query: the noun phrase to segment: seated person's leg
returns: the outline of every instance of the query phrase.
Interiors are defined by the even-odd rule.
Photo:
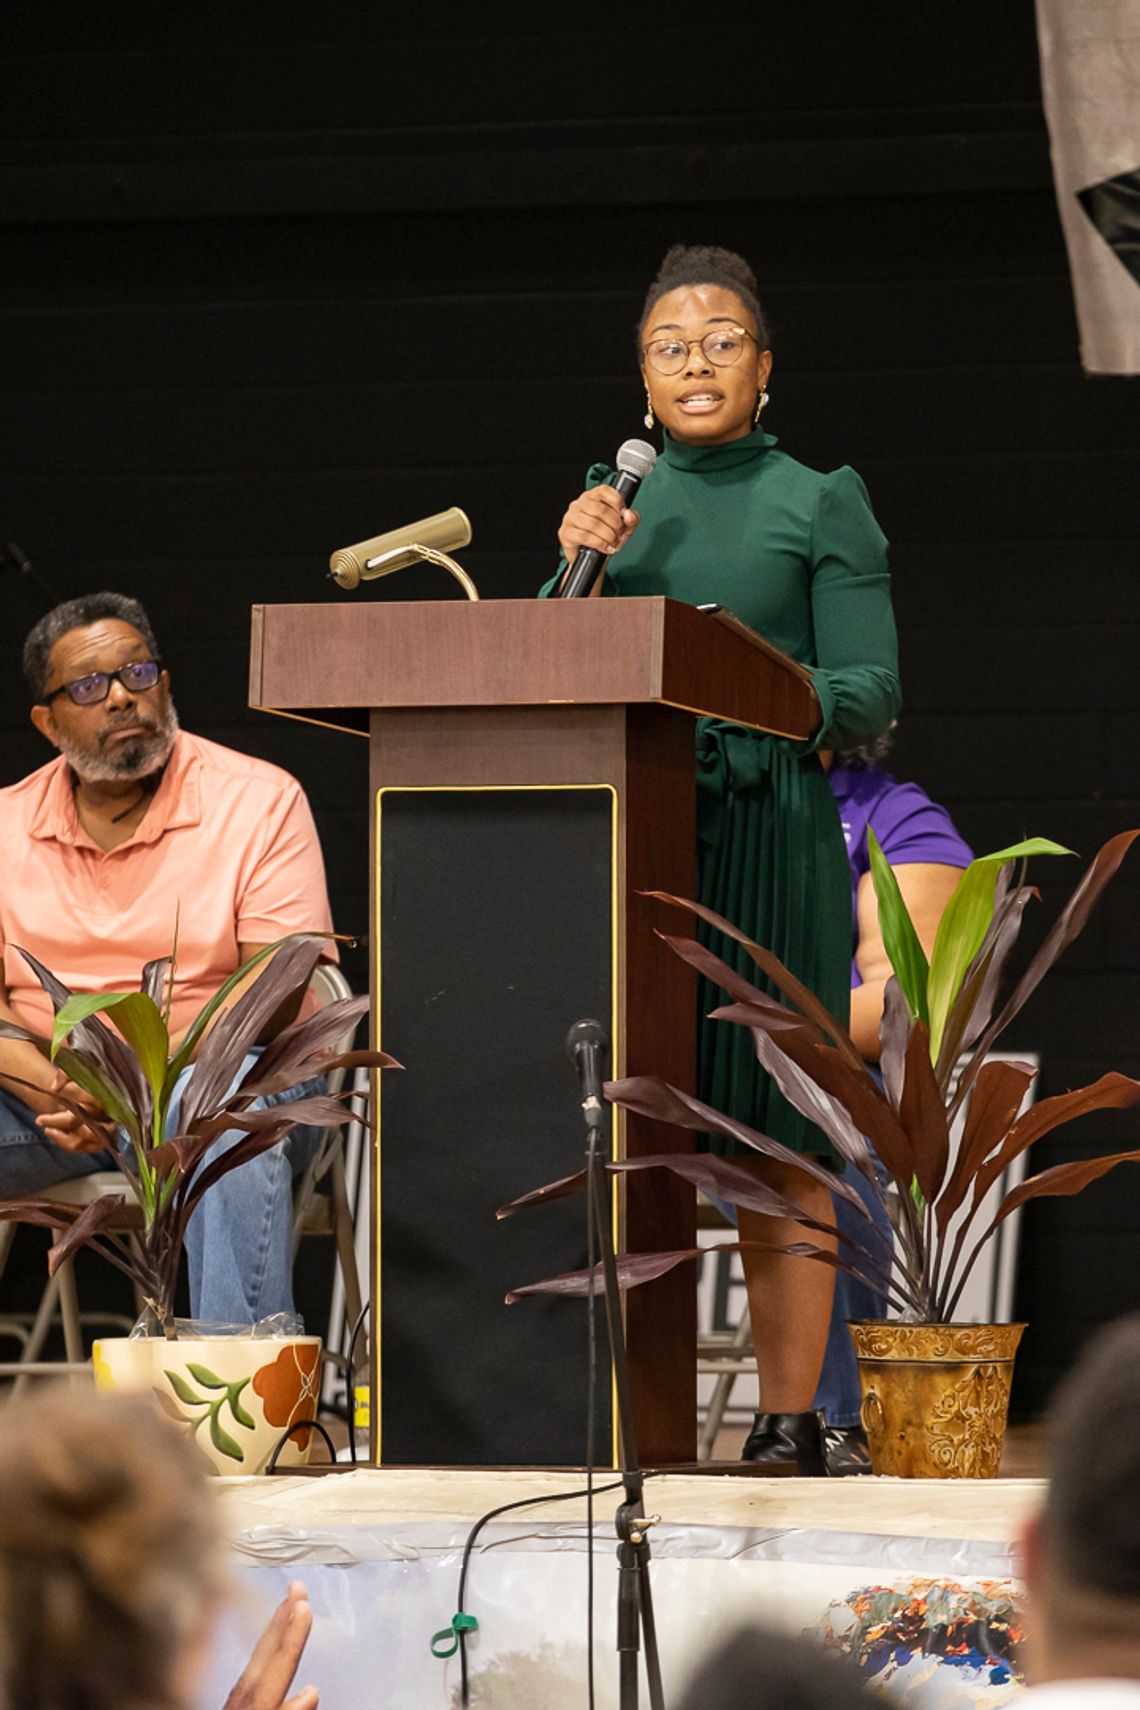
[[[192,1319],[232,1323],[251,1323],[269,1315],[293,1310],[292,1186],[294,1177],[303,1171],[320,1141],[321,1131],[300,1125],[275,1146],[222,1177],[207,1191],[189,1222],[186,1239]],[[257,1100],[253,1108],[280,1105],[324,1088],[322,1081],[309,1081],[285,1094]],[[205,1156],[212,1160],[245,1137],[242,1131],[230,1130],[218,1137]],[[251,1055],[242,1072],[255,1060]]]
[[[0,1198],[37,1195],[66,1180],[119,1167],[113,1153],[74,1152],[53,1144],[35,1124],[34,1113],[12,1092],[0,1090]]]

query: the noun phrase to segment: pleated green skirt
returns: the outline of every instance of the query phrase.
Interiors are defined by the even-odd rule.
[[[701,720],[697,735],[698,825],[701,901],[777,956],[845,1025],[849,1011],[852,932],[850,875],[838,812],[817,754],[798,754],[794,743],[717,721]],[[720,988],[702,979],[699,992],[698,1085],[701,1100],[795,1149],[838,1163],[838,1156],[820,1130],[789,1105],[757,1062],[750,1030],[736,1024],[708,1019],[710,1010],[730,1000]],[[736,942],[702,926],[701,939],[721,958],[762,990],[781,996]],[[718,1136],[706,1136],[706,1149],[724,1155],[745,1155],[750,1149]]]

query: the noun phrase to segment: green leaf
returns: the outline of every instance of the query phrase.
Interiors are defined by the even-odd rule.
[[[894,874],[872,829],[868,827],[867,836],[871,870],[877,900],[881,933],[885,950],[913,1017],[928,1024],[928,963]]]
[[[173,942],[167,979],[162,1019],[169,1035],[170,1022],[175,983],[180,919],[180,900],[176,905]]]
[[[199,1406],[203,1405],[205,1398],[198,1396],[179,1373],[165,1368],[164,1373],[178,1398],[187,1404]]]
[[[930,1018],[930,1045],[932,1060],[937,1062],[947,1019],[968,970],[982,943],[994,914],[996,886],[1000,863],[985,858],[975,861],[964,871],[940,920],[930,961],[928,983],[928,1002]]]
[[[238,1423],[249,1429],[255,1429],[255,1421],[240,1401],[240,1396],[244,1388],[248,1386],[250,1380],[248,1377],[229,1386],[229,1404],[234,1417]]]
[[[927,988],[932,1061],[937,1062],[947,1021],[967,973],[984,940],[994,914],[996,885],[1000,868],[1008,862],[1036,855],[1067,855],[1073,852],[1044,838],[1031,838],[1002,850],[975,859],[964,872],[941,917],[930,961]]]
[[[219,1452],[239,1462],[244,1461],[244,1452],[240,1446],[224,1429],[221,1425],[216,1412],[211,1412],[209,1425],[210,1435],[213,1443]]]
[[[98,1102],[107,1115],[124,1128],[134,1137],[139,1128],[139,1120],[128,1092],[110,1073],[93,1063],[88,1053],[61,1046],[54,1054],[54,1062],[67,1076]]]
[[[1009,860],[1024,859],[1037,855],[1066,855],[1073,856],[1076,852],[1047,839],[1034,837],[1022,841],[1005,849],[992,853],[977,859],[1002,864]]]
[[[101,994],[73,994],[62,1005],[54,1017],[52,1048],[53,1057],[75,1027],[93,1015],[106,1012],[139,994],[120,992]]]
[[[229,1387],[226,1380],[219,1377],[203,1365],[193,1362],[187,1362],[187,1370],[199,1384],[208,1389],[225,1389]]]
[[[128,993],[124,1001],[117,1005],[113,1019],[116,1027],[133,1050],[150,1085],[156,1108],[161,1105],[169,1051],[169,1036],[160,1011],[152,998],[143,992]]]

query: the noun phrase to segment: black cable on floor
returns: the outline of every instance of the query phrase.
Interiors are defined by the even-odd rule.
[[[483,1515],[472,1528],[465,1543],[461,1568],[456,1615],[450,1626],[433,1635],[431,1643],[433,1655],[445,1659],[459,1650],[461,1675],[461,1705],[469,1705],[469,1689],[466,1646],[466,1635],[477,1627],[476,1619],[464,1613],[464,1604],[470,1559],[477,1537],[485,1525],[502,1514],[518,1509],[566,1500],[581,1499],[588,1492],[580,1490],[543,1495],[504,1504]],[[597,1494],[622,1488],[621,1481],[598,1488]],[[437,1648],[439,1641],[454,1639],[449,1649]]]

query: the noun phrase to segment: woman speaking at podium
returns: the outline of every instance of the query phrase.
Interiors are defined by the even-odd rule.
[[[760,424],[773,357],[753,274],[742,257],[721,248],[675,246],[648,291],[638,330],[641,375],[646,389],[646,426],[662,426],[665,450],[638,495],[639,513],[625,508],[604,465],[590,469],[587,489],[569,504],[558,534],[568,564],[584,546],[609,555],[602,593],[632,596],[664,595],[693,604],[718,604],[812,670],[818,725],[808,742],[796,742],[707,718],[697,725],[700,900],[772,951],[841,1018],[848,1014],[850,961],[850,886],[843,836],[819,753],[856,747],[884,731],[899,710],[900,697],[885,541],[860,478],[848,466],[823,475],[791,459]],[[744,1257],[763,1408],[744,1446],[744,1458],[761,1463],[797,1459],[803,1473],[825,1471],[819,1423],[811,1407],[826,1342],[834,1273],[828,1266],[755,1250]],[[748,1030],[707,1020],[720,996],[703,990],[697,1067],[701,1099],[796,1150],[840,1163],[825,1137],[782,1099],[755,1059]],[[831,1221],[830,1193],[802,1172],[710,1136],[709,1147],[732,1153],[814,1215]],[[757,969],[734,942],[710,934],[714,951],[760,985]],[[772,1241],[773,1220],[741,1211],[740,1228],[744,1240]]]

